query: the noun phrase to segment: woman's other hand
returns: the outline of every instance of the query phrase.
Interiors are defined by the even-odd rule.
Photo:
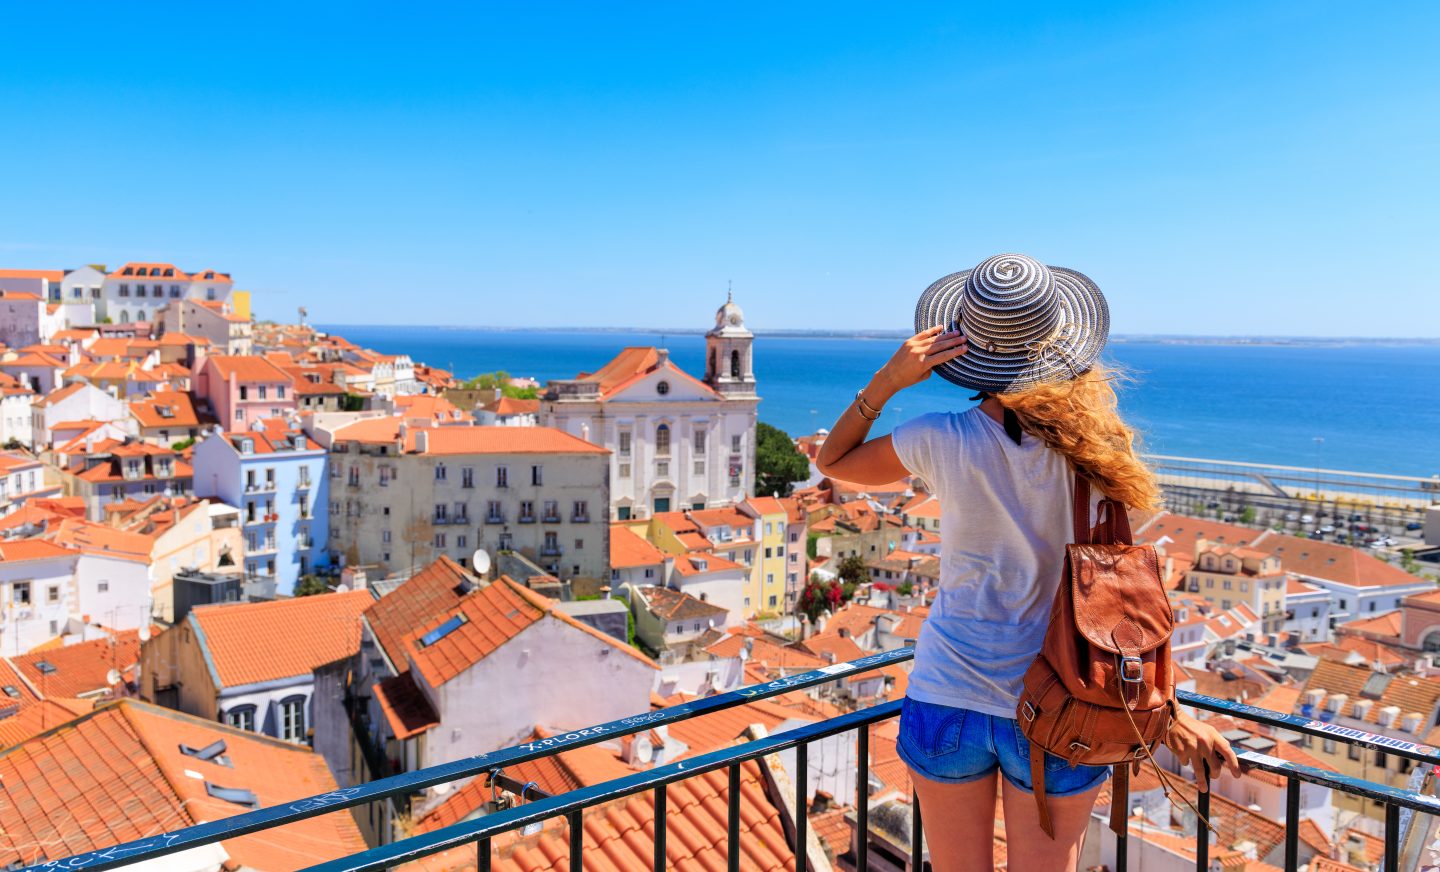
[[[884,366],[876,374],[876,381],[882,382],[887,392],[892,394],[917,383],[928,377],[935,366],[965,354],[968,349],[967,338],[959,331],[942,332],[944,325],[936,325],[907,339]]]
[[[1234,777],[1240,777],[1241,771],[1239,761],[1227,740],[1212,726],[1181,712],[1164,739],[1164,744],[1182,763],[1191,766],[1201,791],[1209,791],[1208,774],[1218,774],[1222,767]]]

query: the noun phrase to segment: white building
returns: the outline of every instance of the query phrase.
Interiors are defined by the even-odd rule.
[[[0,656],[16,656],[60,635],[77,605],[72,589],[77,554],[69,549],[42,540],[28,539],[0,542]]]
[[[551,381],[540,405],[539,422],[612,449],[610,510],[614,519],[646,518],[657,512],[724,506],[752,494],[754,474],[755,435],[758,401],[752,356],[753,334],[745,327],[742,310],[729,299],[716,313],[716,325],[707,334],[707,364],[703,381],[686,374],[670,361],[667,350],[650,347],[627,347],[597,371],[568,380]]]
[[[33,446],[31,424],[31,405],[35,397],[34,391],[7,374],[0,373],[0,445],[6,445],[14,442],[27,447]]]
[[[1287,616],[1284,628],[1287,633],[1292,634],[1301,642],[1320,642],[1329,641],[1331,637],[1331,593],[1325,589],[1291,577],[1287,582],[1286,611]]]
[[[211,269],[188,274],[171,263],[129,262],[104,277],[95,314],[97,318],[110,318],[114,323],[155,322],[162,308],[172,301],[191,298],[216,302],[228,301],[234,286],[228,275]]]
[[[47,448],[53,447],[56,427],[67,422],[103,422],[121,424],[123,429],[131,429],[124,424],[130,417],[126,403],[110,393],[85,382],[75,382],[32,402],[31,434],[35,445]]]
[[[61,491],[60,484],[47,482],[46,467],[38,460],[23,453],[7,451],[0,453],[0,518],[20,508],[28,499],[59,496]]]

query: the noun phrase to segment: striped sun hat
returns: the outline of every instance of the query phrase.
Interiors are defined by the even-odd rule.
[[[916,333],[937,325],[961,329],[968,338],[968,352],[934,368],[946,380],[970,389],[996,393],[1016,391],[1040,384],[1073,380],[1092,366],[1107,341],[1109,326],[1108,306],[1102,293],[1092,280],[1077,271],[1045,265],[1022,254],[1001,254],[989,258],[975,268],[948,275],[929,286],[921,296],[915,308]]]

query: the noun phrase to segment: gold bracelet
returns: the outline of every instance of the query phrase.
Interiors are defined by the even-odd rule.
[[[868,403],[863,396],[863,388],[857,391],[855,398],[858,404],[857,408],[863,418],[870,421],[877,420],[881,413],[881,410],[875,408]]]

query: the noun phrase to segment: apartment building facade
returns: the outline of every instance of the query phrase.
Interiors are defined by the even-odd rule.
[[[467,567],[475,550],[517,551],[560,579],[609,577],[609,527],[605,513],[609,498],[609,451],[552,428],[466,427],[411,428],[398,417],[364,419],[336,428],[320,439],[329,443],[331,550],[346,565],[373,565],[388,571],[424,566],[444,555]]]

